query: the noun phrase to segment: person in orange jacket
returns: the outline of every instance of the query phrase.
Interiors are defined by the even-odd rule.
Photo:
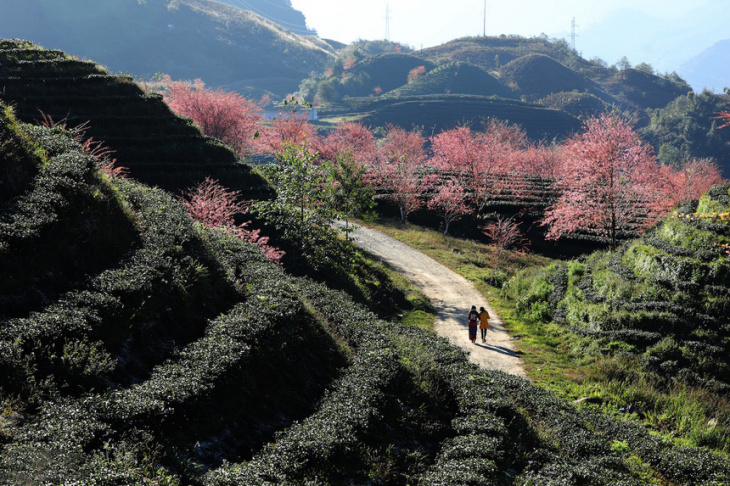
[[[487,329],[489,329],[489,321],[490,316],[488,312],[486,311],[484,307],[480,307],[479,317],[479,321],[480,321],[479,325],[481,332],[481,338],[483,343],[486,342]]]

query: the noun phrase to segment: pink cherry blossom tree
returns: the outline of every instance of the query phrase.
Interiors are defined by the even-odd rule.
[[[673,206],[682,202],[686,202],[699,199],[704,194],[713,186],[724,182],[719,167],[710,159],[695,159],[690,160],[680,169],[671,174],[671,185],[672,189],[671,198],[671,205]]]
[[[378,150],[378,155],[368,172],[368,177],[375,188],[387,198],[394,202],[399,208],[401,221],[405,223],[409,215],[424,205],[423,195],[432,184],[432,178],[424,174],[424,165],[427,159],[424,147],[425,141],[421,134],[416,131],[410,131],[390,125],[387,129],[387,134]]]
[[[370,164],[370,162],[376,158],[377,148],[375,137],[370,129],[359,123],[349,122],[342,122],[332,131],[325,136],[317,138],[313,143],[314,149],[318,152],[320,159],[335,162],[339,159],[345,157],[350,158],[360,166],[364,167]]]
[[[197,79],[192,83],[180,81],[174,81],[168,76],[164,76],[162,84],[162,88],[164,99],[170,108],[177,114],[191,118],[204,134],[218,139],[228,145],[241,157],[251,154],[255,144],[255,138],[261,118],[260,107],[255,103],[246,99],[236,92],[228,92],[221,89],[214,90],[206,88],[202,80]]]
[[[251,221],[240,224],[235,224],[235,216],[239,214],[246,214],[248,210],[245,204],[239,201],[241,191],[230,191],[214,180],[207,177],[203,182],[183,193],[182,200],[191,218],[207,227],[220,229],[243,240],[257,245],[264,253],[267,258],[279,264],[284,252],[268,244],[269,238],[261,235],[259,230],[251,230],[247,228]]]
[[[466,126],[461,126],[442,132],[431,139],[432,150],[434,155],[433,163],[443,173],[449,176],[458,184],[462,185],[469,194],[471,202],[475,205],[478,211],[482,210],[492,196],[500,192],[508,180],[500,176],[509,170],[513,147],[502,138],[500,133],[493,131],[475,132]]]
[[[258,153],[268,155],[277,155],[285,152],[287,146],[306,146],[311,147],[316,137],[316,132],[314,128],[310,123],[306,114],[297,112],[283,112],[268,122],[260,126],[259,135],[257,142]]]
[[[557,201],[549,207],[542,224],[548,226],[547,238],[557,239],[564,235],[589,234],[607,239],[611,248],[615,248],[619,235],[624,232],[632,232],[643,229],[655,222],[666,210],[666,195],[657,184],[659,168],[650,148],[642,142],[627,120],[614,113],[609,113],[587,120],[584,125],[585,131],[567,142],[565,164],[555,185],[559,195]]]
[[[452,222],[458,220],[463,216],[472,212],[473,210],[467,203],[468,196],[463,186],[452,181],[448,181],[440,186],[435,196],[429,200],[428,205],[429,209],[436,210],[444,219],[444,237],[448,234],[449,227]]]

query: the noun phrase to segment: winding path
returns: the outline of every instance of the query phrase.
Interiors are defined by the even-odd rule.
[[[526,377],[523,367],[510,337],[504,329],[500,318],[484,297],[479,293],[469,281],[422,253],[376,230],[356,225],[350,236],[356,245],[387,263],[411,281],[430,299],[437,311],[434,327],[437,334],[448,339],[454,344],[468,352],[471,361],[486,368],[501,370],[522,377]],[[486,343],[481,343],[478,335],[477,344],[469,342],[466,317],[471,305],[484,306],[492,317]]]

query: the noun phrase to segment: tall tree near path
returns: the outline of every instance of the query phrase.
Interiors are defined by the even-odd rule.
[[[390,125],[387,129],[387,134],[378,151],[378,156],[372,165],[368,176],[374,185],[389,199],[396,203],[399,208],[401,221],[405,223],[409,215],[424,205],[423,195],[432,183],[432,177],[423,174],[424,164],[427,158],[424,146],[425,141],[421,134],[416,131],[410,131]]]
[[[566,235],[588,234],[604,238],[608,241],[611,248],[615,247],[620,234],[639,231],[654,223],[668,208],[666,192],[660,187],[661,182],[659,166],[648,145],[644,144],[628,122],[618,114],[609,113],[587,120],[584,125],[586,131],[567,142],[565,164],[555,185],[560,195],[555,203],[547,211],[542,224],[548,226],[547,238],[556,239]]]
[[[453,181],[449,181],[441,185],[437,193],[428,203],[428,207],[440,213],[444,219],[444,237],[448,234],[449,227],[452,222],[473,211],[467,204],[467,194],[463,186]]]

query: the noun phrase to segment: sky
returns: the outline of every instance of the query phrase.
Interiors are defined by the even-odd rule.
[[[308,27],[315,29],[321,37],[349,43],[359,39],[373,40],[386,38],[386,11],[389,11],[389,40],[402,43],[417,49],[441,44],[455,38],[484,34],[485,23],[485,0],[451,0],[447,2],[436,0],[291,0],[293,7],[305,14]],[[698,4],[695,0],[486,0],[486,32],[488,36],[506,34],[514,34],[529,37],[545,34],[551,37],[566,38],[570,35],[572,18],[576,19],[577,33],[608,16],[611,12],[623,8],[630,8],[652,14],[657,17],[677,18]]]

